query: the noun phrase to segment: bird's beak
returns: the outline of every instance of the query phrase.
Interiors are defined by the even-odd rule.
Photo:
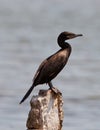
[[[80,36],[84,36],[81,34],[76,34],[76,37]]]

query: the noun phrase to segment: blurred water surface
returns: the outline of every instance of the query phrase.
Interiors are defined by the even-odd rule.
[[[44,59],[55,52],[59,49],[56,40],[60,32],[65,31],[71,31],[75,33],[81,33],[85,36],[68,41],[71,43],[73,50],[68,63],[64,69],[54,81],[53,79],[54,86],[57,86],[59,90],[63,93],[64,103],[64,117],[63,130],[100,130],[100,66],[100,32],[99,34],[100,26],[100,0],[83,0],[85,1],[75,0],[36,0],[0,0],[0,118],[0,129],[9,130],[16,130],[21,129],[25,130],[26,128],[25,124],[29,110],[29,103],[30,97],[26,102],[19,106],[19,102],[27,90],[30,86],[32,82],[32,78],[35,73],[38,66]],[[48,86],[45,85],[36,87],[33,93],[35,94],[40,88],[47,88]]]

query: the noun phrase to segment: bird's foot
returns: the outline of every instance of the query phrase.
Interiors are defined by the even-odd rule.
[[[53,87],[53,86],[52,82],[48,82],[48,84],[50,88],[55,94],[59,94],[62,95],[62,94],[57,88]]]
[[[50,87],[51,90],[56,94],[60,94],[61,95],[62,94],[58,89],[54,87]]]

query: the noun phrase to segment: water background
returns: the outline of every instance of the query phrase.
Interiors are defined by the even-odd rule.
[[[68,63],[64,69],[57,77],[53,82],[54,86],[55,86],[63,93],[64,103],[64,117],[63,130],[100,130],[100,1],[98,0],[39,0],[0,0],[0,129],[7,130],[25,130],[26,128],[25,124],[26,122],[29,110],[30,110],[29,103],[31,97],[27,100],[21,105],[18,104],[25,93],[32,83],[32,79],[38,67],[42,60],[59,50],[56,40],[60,32],[65,31],[70,31],[76,33],[81,33],[85,36],[68,41],[72,46],[73,50]],[[49,86],[43,85],[35,88],[34,92],[31,94],[38,92],[38,90],[43,88],[45,89]]]

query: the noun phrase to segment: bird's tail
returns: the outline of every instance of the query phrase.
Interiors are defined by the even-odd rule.
[[[19,104],[20,104],[26,100],[32,91],[35,86],[33,84],[24,96],[22,100],[21,100]]]

